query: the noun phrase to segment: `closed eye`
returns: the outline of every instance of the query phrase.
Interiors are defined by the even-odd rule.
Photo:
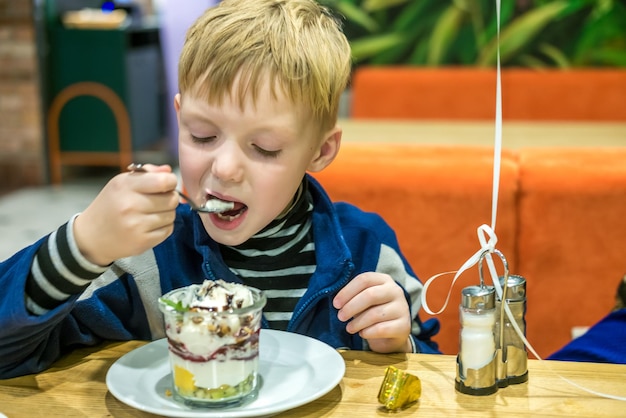
[[[260,147],[256,145],[254,145],[254,147],[256,151],[257,152],[264,157],[271,158],[277,158],[280,154],[282,150],[267,150]]]
[[[216,136],[200,137],[199,137],[192,135],[191,136],[191,137],[194,143],[204,144],[205,143],[209,143],[213,141],[217,138]]]

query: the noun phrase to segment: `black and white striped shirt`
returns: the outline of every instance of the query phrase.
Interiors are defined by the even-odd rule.
[[[285,215],[277,218],[261,231],[241,245],[232,247],[226,246],[221,247],[223,259],[233,273],[240,277],[245,284],[263,290],[267,298],[267,303],[264,309],[264,315],[272,329],[286,330],[297,302],[307,289],[309,280],[316,267],[315,248],[311,229],[313,204],[305,179],[294,199],[294,203]]]
[[[29,276],[26,282],[25,297],[26,308],[35,315],[42,315],[66,301],[69,297],[80,293],[97,277],[109,268],[102,267],[89,262],[80,252],[72,236],[73,225],[75,218],[79,215],[75,215],[69,222],[63,225],[47,237],[35,255]]]

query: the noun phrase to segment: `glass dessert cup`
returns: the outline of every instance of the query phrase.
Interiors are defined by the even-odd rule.
[[[252,304],[242,308],[230,308],[226,310],[213,310],[195,307],[185,309],[179,301],[186,299],[186,294],[201,285],[193,285],[185,288],[176,289],[159,298],[159,306],[164,315],[165,329],[168,341],[169,357],[172,374],[172,390],[174,399],[190,407],[221,408],[238,406],[256,399],[260,387],[259,364],[259,340],[262,312],[266,302],[266,296],[258,289],[246,287],[252,294]]]

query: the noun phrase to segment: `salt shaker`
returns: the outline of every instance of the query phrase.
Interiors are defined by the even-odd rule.
[[[494,329],[496,319],[495,298],[495,289],[491,286],[485,286],[481,282],[481,286],[470,286],[462,289],[462,301],[460,307],[460,321],[461,325],[460,338],[460,350],[457,360],[457,376],[455,382],[455,389],[462,393],[474,395],[488,395],[496,392],[498,388],[496,377],[496,344]]]

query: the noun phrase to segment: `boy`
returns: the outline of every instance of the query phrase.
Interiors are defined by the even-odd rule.
[[[421,285],[401,254],[393,232],[377,215],[367,214],[348,204],[332,204],[320,185],[305,172],[323,170],[334,158],[340,147],[341,131],[336,124],[339,97],[350,79],[350,48],[336,21],[313,0],[227,0],[206,12],[189,30],[179,65],[179,91],[174,101],[179,124],[179,159],[182,181],[190,197],[200,203],[212,198],[233,202],[234,209],[224,214],[199,214],[178,203],[176,177],[168,166],[145,165],[147,172],[122,173],[111,179],[87,209],[49,236],[0,264],[0,378],[41,371],[75,344],[91,345],[103,340],[152,339],[164,337],[161,315],[156,305],[158,297],[169,290],[210,279],[237,281],[265,290],[268,300],[264,313],[264,326],[309,335],[337,348],[368,349],[379,352],[438,352],[430,338],[439,329],[436,320],[423,325],[417,316]]]

